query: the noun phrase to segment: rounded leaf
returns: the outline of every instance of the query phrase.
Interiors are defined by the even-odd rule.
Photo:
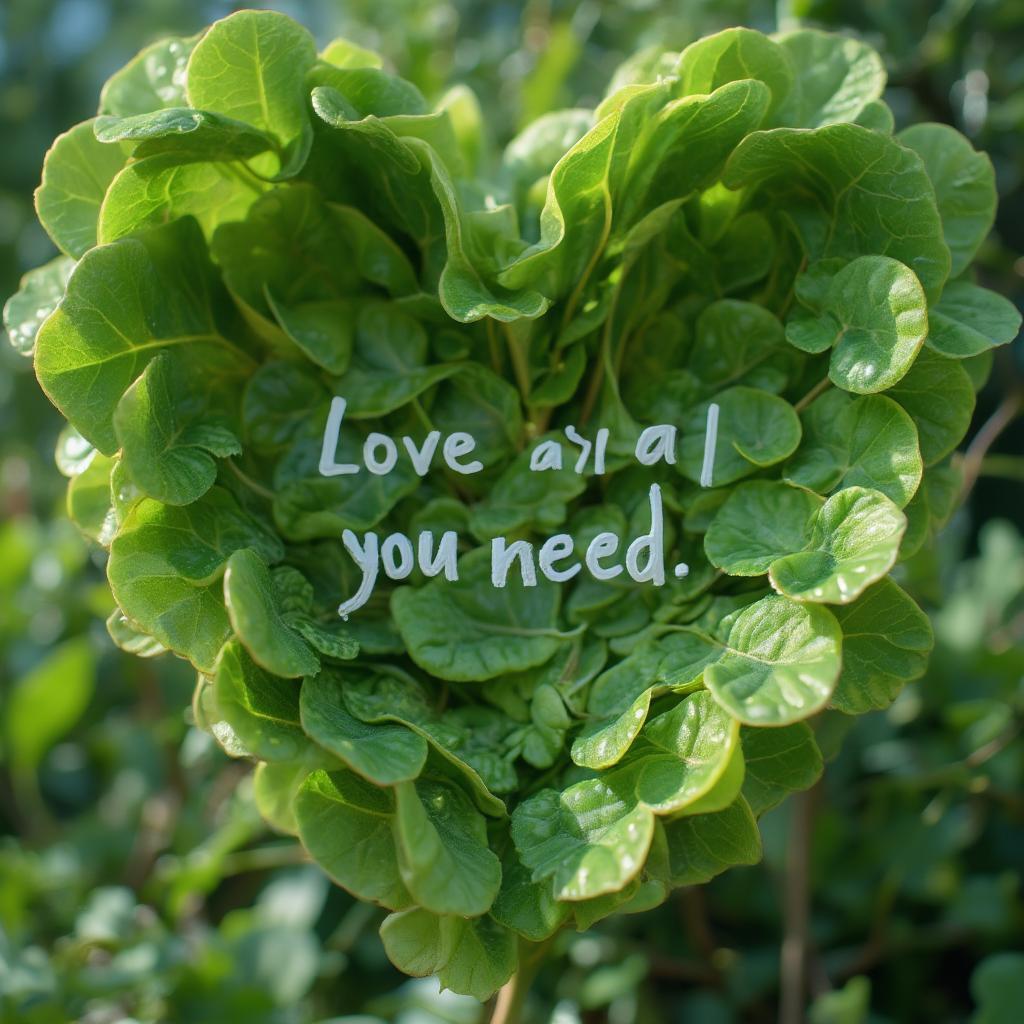
[[[986,351],[995,346],[1007,344],[1015,339],[1021,327],[1021,315],[1016,306],[1003,296],[962,279],[947,285],[938,304],[930,309],[928,345],[940,354],[953,358],[968,358]]]
[[[344,704],[344,675],[329,668],[303,680],[300,701],[302,728],[315,742],[340,758],[352,769],[370,781],[384,786],[414,779],[421,773],[427,758],[427,744],[423,737],[402,726],[383,724],[368,725],[349,713]]]
[[[781,462],[797,448],[801,435],[800,419],[792,406],[782,398],[759,389],[739,386],[730,388],[716,395],[712,401],[719,406],[718,428],[712,471],[713,486],[722,486],[752,474],[758,469]],[[705,458],[705,439],[709,402],[693,407],[683,426],[683,434],[680,445],[680,469],[691,481],[700,482]]]
[[[320,670],[320,661],[308,644],[282,617],[275,597],[271,576],[265,562],[252,549],[243,549],[233,553],[228,559],[224,579],[224,600],[232,628],[256,663],[275,675],[290,678],[314,675]]]
[[[352,772],[320,770],[308,775],[294,798],[294,814],[300,840],[313,858],[335,882],[359,898],[396,910],[403,909],[414,902],[402,880],[392,830],[395,807],[393,790],[377,788]]]
[[[925,670],[934,639],[929,619],[903,590],[889,579],[882,579],[864,592],[859,599],[835,612],[843,633],[843,671],[832,698],[832,705],[847,714],[858,714],[889,706],[906,683],[921,676]]]
[[[834,276],[826,298],[825,310],[838,327],[830,362],[829,376],[833,383],[847,391],[860,394],[874,393],[890,388],[906,374],[924,342],[928,329],[927,304],[923,290],[914,272],[898,261],[884,256],[865,256],[851,262]]]
[[[833,495],[816,513],[810,539],[805,549],[776,560],[769,569],[769,577],[773,587],[781,593],[800,600],[825,603],[846,604],[858,597],[865,588],[888,573],[895,561],[907,523],[906,517],[895,504],[879,492],[859,487],[848,487]]]
[[[732,576],[755,576],[765,573],[773,562],[784,555],[803,549],[811,540],[815,515],[823,502],[818,496],[804,489],[773,481],[754,481],[739,485],[729,496],[712,521],[705,536],[705,550],[711,563]]]
[[[834,616],[826,609],[817,605],[800,604],[781,596],[769,596],[723,620],[723,654],[703,671],[705,683],[716,700],[732,715],[743,723],[760,726],[784,725],[810,716],[823,708],[829,700],[840,672],[842,639],[841,630]]]
[[[932,185],[942,223],[943,235],[952,257],[950,273],[955,278],[967,268],[991,227],[995,217],[997,197],[994,168],[988,156],[974,150],[968,139],[949,125],[932,123],[912,125],[899,133],[899,141],[920,155]]]

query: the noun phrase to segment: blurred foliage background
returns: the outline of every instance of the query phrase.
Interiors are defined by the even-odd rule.
[[[32,367],[3,345],[0,367],[0,1020],[29,1024],[147,1022],[279,1024],[346,1019],[477,1024],[485,1010],[471,1000],[438,993],[435,981],[406,981],[388,965],[376,935],[377,913],[333,887],[258,821],[246,763],[231,762],[189,720],[190,673],[173,660],[142,661],[114,650],[101,624],[111,608],[98,558],[62,517],[63,483],[51,461],[59,420],[30,377]],[[681,894],[656,913],[604,923],[591,933],[561,935],[531,999],[532,1019],[564,1024],[795,1022],[806,1019],[779,994],[802,983],[793,965],[805,962],[811,1024],[1016,1023],[1024,1019],[1024,562],[1024,348],[1020,340],[999,353],[963,458],[970,491],[948,530],[904,569],[904,582],[932,613],[938,644],[927,678],[909,687],[889,711],[850,721],[836,714],[819,722],[820,739],[833,758],[819,787],[765,817],[765,862]],[[896,119],[951,122],[993,156],[1002,202],[996,229],[981,256],[983,282],[1024,303],[1024,4],[992,0],[792,0],[774,5],[756,0],[296,0],[267,4],[301,20],[324,42],[339,33],[380,51],[430,97],[457,79],[478,91],[497,143],[544,109],[595,103],[616,64],[640,47],[681,48],[697,36],[737,23],[768,30],[807,23],[856,33],[880,49],[888,63]],[[193,33],[234,6],[199,0],[3,0],[0,23],[0,301],[15,290],[20,274],[53,254],[30,208],[45,148],[56,134],[92,113],[103,80],[155,37]]]

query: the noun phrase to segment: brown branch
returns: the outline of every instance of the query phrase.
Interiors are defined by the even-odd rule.
[[[810,845],[813,816],[813,803],[816,790],[812,789],[793,797],[792,817],[786,861],[783,897],[784,934],[780,960],[780,989],[779,1024],[803,1024],[804,1010],[807,976],[807,960],[809,936],[810,890]]]
[[[1005,396],[991,416],[982,426],[963,455],[962,466],[964,480],[961,495],[961,501],[965,501],[971,492],[980,473],[983,461],[989,449],[1020,412],[1024,401],[1024,391],[1016,390]]]
[[[708,920],[706,902],[703,889],[698,886],[690,886],[683,889],[680,895],[679,905],[684,926],[691,941],[706,962],[713,965],[714,955],[718,947],[717,943]]]

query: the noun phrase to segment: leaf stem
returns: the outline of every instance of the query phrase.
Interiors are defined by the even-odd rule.
[[[980,465],[979,476],[991,477],[1019,482],[1024,482],[1024,458],[1018,456],[998,454],[989,454],[984,457]]]
[[[236,851],[228,854],[223,859],[221,868],[222,876],[226,877],[247,872],[266,870],[276,868],[310,863],[310,859],[304,848],[290,843],[280,843],[272,845]]]
[[[794,405],[794,410],[798,413],[802,411],[816,399],[821,394],[831,386],[830,378],[826,377],[820,381],[802,398]]]
[[[969,445],[962,459],[963,483],[961,501],[966,500],[973,488],[981,471],[983,462],[988,451],[1002,433],[1015,419],[1024,405],[1024,390],[1015,390],[1005,396],[991,416],[985,422]]]
[[[495,321],[488,317],[485,322],[489,350],[492,368],[497,375],[503,375],[504,363],[498,341],[496,337],[494,327]]]
[[[231,458],[223,460],[225,463],[243,484],[255,493],[268,500],[273,501],[275,497],[275,493],[251,478],[239,468]]]
[[[534,980],[545,960],[548,949],[554,936],[540,943],[520,942],[520,967],[498,992],[489,1024],[519,1024],[527,995]]]
[[[603,254],[610,235],[613,215],[610,191],[606,183],[602,193],[604,220],[600,239],[592,255],[567,301],[563,313],[561,324],[562,332],[567,328],[580,302],[587,284],[593,272],[598,265]]]
[[[781,950],[779,1024],[802,1024],[804,1018],[809,931],[810,895],[809,860],[815,789],[793,796],[791,826],[786,858],[783,900],[784,935]]]
[[[590,379],[589,386],[583,402],[579,419],[580,427],[587,423],[591,415],[602,385],[604,376],[604,361],[601,359]]]
[[[522,397],[523,403],[528,409],[531,386],[527,355],[518,339],[514,337],[508,325],[503,325],[503,330],[505,334],[511,361],[518,388]]]

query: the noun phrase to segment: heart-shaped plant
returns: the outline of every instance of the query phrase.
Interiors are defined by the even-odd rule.
[[[1020,321],[1011,304],[971,282],[968,265],[993,222],[992,165],[951,128],[923,123],[894,135],[880,58],[862,42],[809,30],[772,37],[734,28],[671,54],[644,54],[620,69],[598,109],[550,112],[496,154],[472,93],[456,87],[434,107],[371,53],[339,39],[318,55],[307,31],[281,14],[240,12],[195,38],[157,42],[106,83],[98,115],[55,140],[37,196],[39,218],[65,255],[28,275],[5,312],[9,331],[69,424],[58,450],[72,518],[109,552],[113,640],[144,657],[171,650],[198,670],[194,717],[233,755],[254,757],[260,810],[352,894],[390,909],[382,940],[399,968],[485,999],[556,930],[659,905],[670,890],[759,859],[758,815],[816,779],[823,763],[807,720],[827,708],[853,714],[884,706],[923,669],[932,640],[928,620],[889,574],[944,522],[959,490],[950,455],[966,431],[992,346],[1012,339]],[[561,528],[583,549],[599,532],[637,535],[650,527],[649,485],[664,499],[666,550],[691,570],[659,587],[621,576],[493,587],[487,551],[492,538],[540,538]],[[462,539],[457,577],[383,579],[346,623],[336,612],[362,579],[341,535],[453,531]],[[481,472],[463,475],[435,457],[423,475],[406,449],[385,474],[359,464],[370,434],[404,439],[422,462],[430,432],[472,434]],[[647,424],[676,425],[680,440],[656,466],[637,466],[633,447]],[[347,401],[334,454],[357,472],[321,473],[324,432],[335,396]],[[603,473],[575,463],[570,434],[591,438],[606,429]],[[711,487],[701,486],[708,409],[720,413]],[[530,454],[545,439],[567,448],[563,466],[535,472]]]

